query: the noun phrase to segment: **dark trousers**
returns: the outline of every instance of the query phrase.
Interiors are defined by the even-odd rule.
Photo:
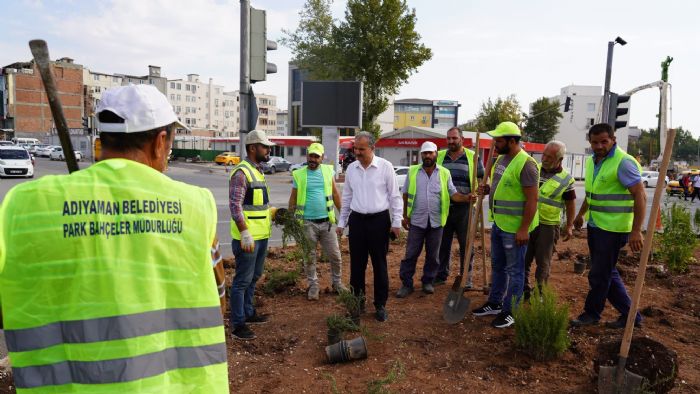
[[[691,202],[695,202],[694,201],[696,197],[700,200],[700,187],[694,187],[692,194],[690,195],[691,197]]]
[[[466,246],[469,218],[469,204],[450,205],[448,217],[442,232],[442,238],[439,253],[439,267],[436,279],[445,281],[449,277],[449,273],[451,257],[451,248],[453,238],[456,234],[459,246],[460,254],[460,262],[465,260]],[[468,271],[472,272],[472,267],[473,257],[469,263]]]
[[[370,215],[360,214],[352,211],[348,220],[349,234],[350,264],[350,284],[355,295],[365,294],[365,273],[369,257],[371,258],[374,275],[374,306],[384,306],[387,300],[389,282],[386,257],[388,252],[389,234],[391,227],[390,213],[386,211]]]
[[[530,234],[525,256],[525,266],[524,291],[528,293],[532,290],[529,279],[530,269],[534,259],[536,262],[535,279],[538,286],[547,283],[550,271],[552,258],[554,247],[558,241],[560,229],[558,225],[539,224]]]
[[[400,277],[404,286],[413,287],[413,277],[415,273],[417,261],[425,243],[425,259],[421,281],[424,284],[432,283],[436,276],[438,268],[438,253],[442,236],[443,227],[432,228],[429,224],[425,229],[411,224],[408,234],[405,256],[400,265]]]
[[[587,226],[587,239],[591,257],[591,267],[588,277],[590,288],[585,303],[584,312],[595,319],[600,319],[605,306],[606,298],[615,309],[619,311],[621,315],[626,317],[631,306],[631,300],[616,267],[620,249],[628,242],[629,233],[618,233],[606,231],[596,227]],[[641,322],[641,316],[637,314],[636,320]]]

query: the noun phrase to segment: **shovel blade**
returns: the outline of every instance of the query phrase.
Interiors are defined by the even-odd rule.
[[[450,324],[455,324],[463,320],[470,305],[470,299],[463,296],[461,289],[457,291],[451,290],[448,294],[443,307],[443,317],[446,322]]]
[[[599,372],[598,389],[598,394],[630,394],[642,392],[644,378],[625,369],[622,383],[618,385],[616,380],[617,366],[600,366]]]

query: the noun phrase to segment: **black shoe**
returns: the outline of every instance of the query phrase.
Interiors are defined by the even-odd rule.
[[[397,298],[404,298],[411,294],[414,290],[414,289],[415,288],[403,285],[402,286],[397,292],[396,295]]]
[[[442,285],[446,284],[446,279],[436,279],[433,281],[433,285],[436,286]]]
[[[269,320],[269,315],[265,314],[257,314],[257,313],[254,315],[246,318],[245,321],[246,324],[252,324],[250,325],[257,324],[263,324],[268,322]]]
[[[433,294],[434,292],[434,288],[432,284],[430,283],[425,283],[422,285],[422,289],[423,293],[428,294]]]
[[[252,330],[245,324],[241,325],[235,327],[231,334],[232,334],[233,338],[240,340],[251,340],[256,338],[256,336]]]
[[[384,322],[388,320],[388,314],[384,306],[377,306],[376,309],[375,316],[376,320],[380,322]]]
[[[473,315],[477,316],[481,316],[494,315],[501,313],[502,309],[502,304],[497,304],[488,302],[481,307],[473,310],[472,311]]]
[[[509,327],[515,323],[515,321],[513,317],[510,313],[506,312],[502,312],[497,315],[497,316],[491,323],[492,327],[497,328],[505,328]]]
[[[596,319],[592,317],[585,313],[584,313],[575,319],[570,321],[570,325],[573,327],[578,327],[593,326],[598,325],[600,319]]]
[[[624,329],[626,325],[627,320],[627,316],[622,316],[622,314],[619,318],[613,321],[609,321],[604,323],[604,324],[606,328],[617,329]],[[641,328],[641,320],[637,321],[635,321],[634,326],[636,328]]]

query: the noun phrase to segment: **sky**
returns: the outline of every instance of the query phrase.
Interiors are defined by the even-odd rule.
[[[408,6],[416,10],[418,31],[424,44],[433,50],[433,57],[413,74],[396,97],[460,101],[459,124],[474,118],[484,100],[515,94],[524,110],[537,98],[556,96],[567,84],[603,86],[608,42],[620,36],[629,43],[625,46],[615,45],[610,90],[620,93],[660,79],[660,63],[669,55],[673,57],[669,81],[672,85],[671,127],[682,127],[700,137],[700,120],[695,96],[700,89],[700,27],[697,23],[700,2],[680,0],[662,2],[645,0],[590,0],[583,2],[542,1],[408,0]],[[95,72],[147,75],[149,65],[162,66],[162,75],[170,79],[184,78],[193,72],[206,82],[210,78],[232,91],[239,88],[239,43],[240,1],[233,0],[0,0],[1,39],[0,44],[0,66],[32,59],[27,42],[38,37],[47,41],[52,59],[67,57]],[[295,30],[304,0],[250,0],[253,7],[267,10],[268,39],[276,40],[283,36],[282,29]],[[278,50],[269,52],[267,61],[277,64],[279,73],[268,75],[268,80],[254,84],[255,92],[277,95],[280,109],[287,108],[288,63],[292,51],[280,45]],[[635,94],[631,100],[630,125],[642,128],[656,127],[659,98],[659,89],[650,89]],[[344,18],[345,1],[337,0],[332,5],[334,18]]]

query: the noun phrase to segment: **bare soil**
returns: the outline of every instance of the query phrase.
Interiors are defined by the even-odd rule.
[[[570,330],[571,347],[557,360],[540,362],[517,350],[514,343],[514,328],[499,330],[490,327],[491,317],[477,318],[468,314],[460,324],[450,325],[442,320],[442,306],[458,268],[457,245],[453,245],[453,270],[448,285],[436,287],[435,295],[424,295],[419,289],[423,260],[419,260],[415,283],[418,290],[403,300],[393,297],[400,286],[398,273],[405,246],[401,241],[391,243],[389,256],[390,294],[387,306],[389,321],[381,323],[374,320],[372,302],[372,270],[370,264],[367,271],[368,308],[362,318],[368,349],[368,359],[342,364],[328,364],[326,360],[327,329],[324,318],[333,313],[343,313],[330,289],[330,268],[328,263],[319,263],[319,273],[323,290],[319,301],[307,301],[305,280],[301,279],[293,286],[269,296],[258,290],[256,300],[259,313],[270,314],[270,323],[252,326],[258,338],[245,342],[228,339],[230,390],[236,393],[327,393],[398,392],[421,393],[443,392],[536,393],[583,393],[596,391],[597,379],[593,361],[599,356],[599,344],[621,341],[622,331],[599,326]],[[645,317],[642,329],[635,329],[635,337],[647,337],[659,342],[677,354],[679,368],[671,393],[700,393],[700,272],[700,266],[694,265],[686,275],[672,275],[658,270],[659,261],[651,261],[640,307]],[[577,255],[588,255],[584,231],[574,239],[559,243],[554,257],[550,281],[561,301],[570,305],[570,317],[574,318],[581,312],[588,287],[586,272],[574,275],[573,264]],[[295,269],[299,263],[290,258],[294,248],[271,248],[266,264],[267,268]],[[619,266],[631,294],[638,259],[630,252],[621,258]],[[473,280],[478,287],[482,284],[481,252],[477,251]],[[487,300],[479,290],[466,293],[475,308]],[[344,281],[348,283],[349,267],[347,240],[343,238]],[[617,313],[608,304],[603,317],[604,321],[617,319]],[[0,373],[0,393],[9,392],[7,380]],[[233,276],[232,259],[227,258],[227,281]],[[346,340],[361,334],[349,333]],[[266,282],[264,276],[259,282],[259,288]],[[694,255],[700,262],[700,249]]]

